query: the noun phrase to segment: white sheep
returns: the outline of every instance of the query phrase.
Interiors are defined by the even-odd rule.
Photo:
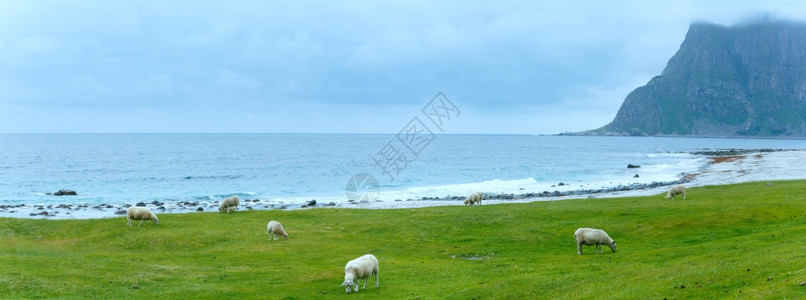
[[[267,230],[270,235],[271,239],[273,236],[273,240],[278,240],[278,236],[282,236],[283,238],[287,240],[288,236],[283,227],[280,223],[274,220],[272,220],[268,223],[267,228]]]
[[[365,289],[370,276],[374,274],[376,283],[376,289],[379,285],[379,266],[377,258],[371,254],[367,254],[348,262],[345,267],[345,279],[342,285],[346,290],[347,294],[349,294],[352,286],[355,292],[359,291],[360,280],[364,278],[364,289]]]
[[[127,215],[127,224],[130,228],[132,225],[132,220],[142,220],[138,225],[138,227],[143,224],[145,220],[150,220],[154,222],[154,224],[160,223],[157,217],[150,209],[146,207],[141,207],[133,206],[128,208]]]
[[[483,194],[479,192],[474,192],[468,196],[464,202],[465,207],[466,206],[470,205],[468,206],[480,205],[483,198]]]
[[[225,198],[221,203],[219,207],[219,211],[222,212],[226,210],[228,214],[230,210],[237,210],[240,202],[240,200],[238,196],[232,196]]]
[[[682,194],[683,196],[683,200],[687,199],[686,198],[686,194],[684,185],[677,185],[669,189],[665,198],[668,199],[672,199],[676,198],[677,195]]]
[[[616,242],[612,239],[609,236],[605,231],[599,229],[585,228],[580,228],[575,231],[574,235],[578,251],[578,255],[583,255],[581,245],[595,245],[596,253],[601,253],[601,245],[603,244],[609,246],[613,252],[616,252]]]

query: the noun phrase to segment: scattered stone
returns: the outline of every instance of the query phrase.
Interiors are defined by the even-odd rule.
[[[61,189],[57,192],[52,194],[55,196],[59,196],[70,195],[74,196],[78,194],[73,190],[67,189]]]
[[[139,202],[135,204],[135,206],[142,207],[146,206],[147,205],[143,202]]]
[[[38,213],[37,214],[37,215],[46,216],[50,215],[49,214],[47,211],[43,211]]]
[[[632,177],[635,178],[639,178],[639,174],[636,174]]]
[[[628,168],[630,169],[635,168],[639,168],[642,166],[638,165],[628,164],[627,167]]]
[[[201,212],[205,210],[201,207],[199,207],[195,210],[198,212]]]
[[[123,215],[127,214],[127,211],[125,210],[118,210],[113,213],[116,215]]]
[[[151,204],[156,206],[161,205],[163,204],[161,203],[160,202],[155,200],[156,201],[152,201]]]
[[[309,206],[315,206],[317,202],[315,199],[310,201],[306,204]]]
[[[566,184],[562,182],[560,182],[559,184],[558,182],[558,186],[563,186]]]

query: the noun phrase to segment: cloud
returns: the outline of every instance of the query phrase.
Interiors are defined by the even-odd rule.
[[[5,119],[0,132],[30,132],[114,130],[124,131],[205,132],[396,132],[399,122],[442,90],[471,116],[478,117],[461,128],[463,133],[545,133],[596,128],[611,120],[626,93],[658,75],[679,46],[691,21],[703,19],[728,25],[762,12],[797,21],[806,20],[805,5],[797,2],[713,1],[682,1],[666,2],[626,1],[602,3],[594,1],[557,2],[506,1],[493,4],[456,2],[403,1],[328,3],[308,1],[280,2],[250,1],[208,2],[74,1],[39,4],[28,2],[4,2],[0,11],[0,107],[0,119]],[[208,122],[224,113],[245,121],[228,124]],[[38,125],[26,127],[24,117]]]

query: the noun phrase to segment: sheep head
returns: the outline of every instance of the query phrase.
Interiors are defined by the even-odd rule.
[[[349,280],[345,280],[343,284],[341,286],[345,287],[347,295],[348,294],[349,294],[352,287],[356,287],[355,288],[356,293],[358,291],[358,287],[353,281]]]
[[[617,246],[615,241],[613,241],[611,246],[609,246],[613,252],[616,252],[616,246]]]

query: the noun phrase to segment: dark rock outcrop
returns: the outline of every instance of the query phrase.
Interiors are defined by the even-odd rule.
[[[52,194],[55,196],[61,196],[70,195],[74,196],[77,195],[77,192],[73,190],[67,189],[61,189],[57,192]]]

